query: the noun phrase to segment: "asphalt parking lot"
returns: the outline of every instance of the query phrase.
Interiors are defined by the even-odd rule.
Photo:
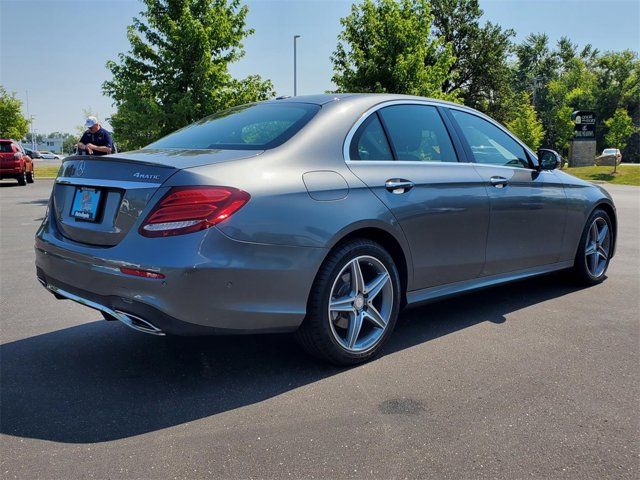
[[[638,478],[640,437],[640,187],[608,186],[617,204],[620,223],[618,249],[604,284],[589,288],[577,287],[562,273],[479,292],[404,312],[402,323],[379,359],[347,370],[322,365],[304,355],[289,336],[186,338],[152,337],[103,320],[100,314],[67,301],[57,301],[37,283],[34,272],[33,236],[43,216],[52,181],[39,180],[33,185],[18,188],[13,181],[0,182],[0,433],[0,477],[8,478],[350,478]]]

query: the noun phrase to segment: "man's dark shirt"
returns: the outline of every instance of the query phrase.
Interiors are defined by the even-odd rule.
[[[94,145],[103,147],[105,146],[110,147],[113,152],[113,141],[110,133],[101,127],[94,134],[89,130],[85,131],[80,140],[80,142],[86,145],[90,143]],[[107,153],[93,150],[93,155],[106,155]]]

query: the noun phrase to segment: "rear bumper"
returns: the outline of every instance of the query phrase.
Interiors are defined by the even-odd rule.
[[[13,168],[0,168],[0,178],[14,178],[18,176],[23,173],[23,168],[21,167],[17,167]]]
[[[107,248],[95,247],[74,243],[62,237],[46,220],[36,235],[36,264],[38,279],[56,296],[70,299],[104,312],[136,329],[158,334],[197,335],[237,333],[260,333],[293,331],[300,325],[306,313],[307,298],[316,273],[326,253],[326,249],[257,244],[232,240],[214,228],[188,235],[164,238],[145,238],[132,231],[118,246]],[[157,271],[166,277],[161,280],[136,277],[120,273],[120,266]]]

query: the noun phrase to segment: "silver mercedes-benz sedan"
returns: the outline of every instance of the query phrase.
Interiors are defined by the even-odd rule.
[[[102,312],[106,320],[116,319],[139,331],[155,334],[195,335],[294,331],[305,349],[319,357],[341,365],[364,361],[376,354],[392,333],[402,307],[557,270],[572,269],[579,280],[592,284],[602,281],[615,248],[617,219],[613,200],[603,189],[557,170],[561,157],[550,149],[533,152],[501,125],[481,113],[456,104],[410,96],[352,94],[281,98],[222,111],[165,137],[141,150],[102,157],[67,157],[56,178],[46,217],[35,238],[37,277],[56,297],[70,299]]]

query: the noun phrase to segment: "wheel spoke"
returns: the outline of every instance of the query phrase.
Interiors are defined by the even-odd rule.
[[[363,276],[359,261],[358,259],[354,259],[351,263],[350,267],[351,277],[351,283],[352,291],[354,294],[362,293],[365,287],[364,282]]]
[[[380,292],[385,286],[389,280],[389,276],[386,272],[382,272],[375,277],[370,283],[365,286],[365,293],[369,301],[372,301]]]
[[[598,241],[601,245],[604,242],[608,234],[608,226],[605,222],[600,230],[598,234]]]
[[[351,314],[348,328],[347,337],[346,339],[348,348],[352,349],[354,346],[357,340],[361,330],[363,319],[362,312]]]
[[[598,248],[597,255],[605,260],[607,259],[608,255],[605,249],[601,246],[599,247]]]
[[[353,312],[354,310],[353,303],[354,299],[350,296],[347,296],[336,299],[331,299],[329,307],[330,311],[339,312]]]
[[[590,237],[593,242],[597,242],[598,238],[598,233],[597,222],[594,221],[592,225],[591,226],[590,233]]]
[[[588,256],[593,255],[595,252],[596,254],[596,243],[594,242],[590,242],[585,250],[585,255]]]
[[[378,327],[382,329],[386,327],[387,322],[385,318],[380,314],[376,308],[371,305],[369,305],[367,309],[363,311],[364,316],[367,318]]]
[[[592,274],[595,275],[596,275],[597,271],[598,261],[598,255],[596,254],[594,254],[590,256],[590,261],[591,265],[590,269]]]

